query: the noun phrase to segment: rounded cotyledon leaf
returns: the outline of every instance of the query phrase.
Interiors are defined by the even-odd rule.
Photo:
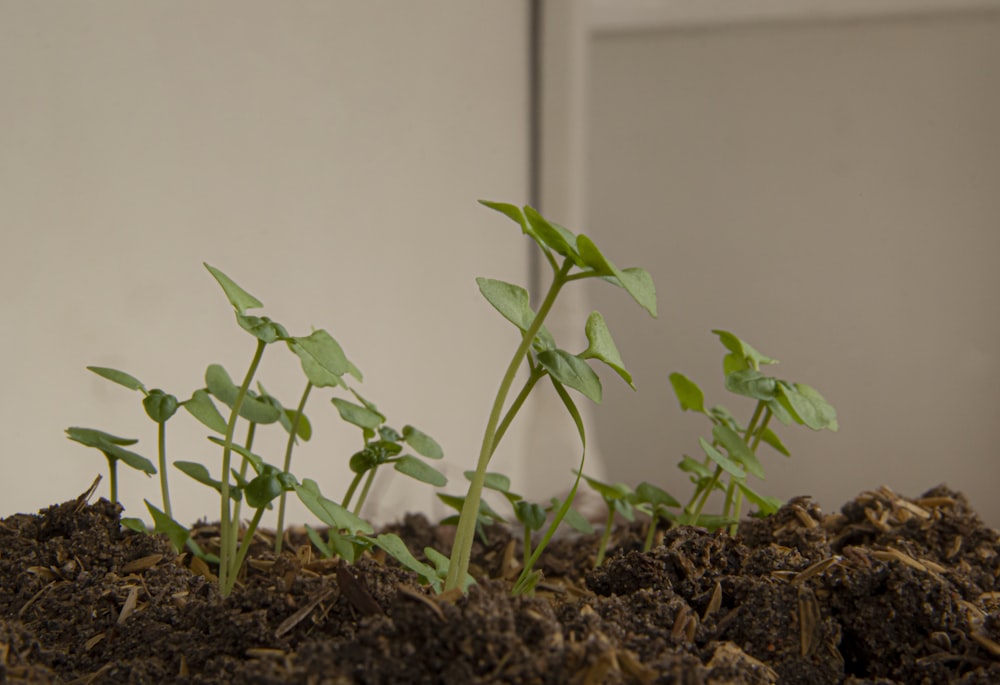
[[[443,451],[439,444],[432,438],[421,431],[410,425],[403,426],[402,439],[419,454],[424,457],[431,459],[441,459],[444,455]]]
[[[442,487],[448,484],[447,478],[439,471],[425,462],[414,456],[407,454],[393,461],[393,466],[395,470],[419,481],[437,487]]]
[[[208,391],[204,389],[198,389],[193,393],[191,398],[182,403],[186,410],[201,423],[210,429],[221,434],[225,434],[227,429],[226,421],[216,407]]]
[[[334,404],[343,420],[353,425],[363,428],[374,430],[385,421],[385,416],[378,412],[365,406],[360,405],[340,398],[335,397],[330,400]]]
[[[311,383],[318,387],[327,387],[343,385],[342,376],[352,371],[352,366],[340,345],[327,331],[320,329],[304,337],[294,337],[288,340],[289,348],[299,357],[303,371]]]

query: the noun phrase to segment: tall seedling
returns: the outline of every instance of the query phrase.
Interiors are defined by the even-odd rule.
[[[583,452],[577,478],[542,541],[535,549],[531,561],[535,560],[568,511],[580,481],[586,449],[586,437],[580,413],[565,387],[577,390],[596,403],[601,400],[601,385],[598,377],[585,360],[598,359],[608,365],[631,386],[632,382],[602,316],[596,311],[589,315],[585,329],[589,345],[583,352],[573,354],[561,349],[544,326],[544,321],[562,289],[569,282],[597,277],[625,289],[634,300],[652,315],[656,317],[656,296],[652,278],[642,268],[619,269],[606,259],[592,240],[548,221],[532,208],[492,202],[482,202],[486,206],[502,213],[521,226],[522,231],[534,241],[552,270],[552,280],[537,312],[531,308],[528,290],[510,283],[486,278],[476,279],[481,293],[500,314],[520,330],[521,340],[502,379],[488,418],[475,471],[462,506],[445,586],[446,590],[461,587],[467,573],[485,479],[490,460],[512,420],[538,381],[547,375],[575,423],[583,445]],[[528,375],[523,387],[505,410],[508,397],[518,372],[523,365],[527,365]]]

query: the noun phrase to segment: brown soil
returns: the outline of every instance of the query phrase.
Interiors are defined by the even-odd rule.
[[[118,508],[103,500],[91,505],[84,498],[0,521],[0,683],[560,683],[583,685],[606,683],[856,683],[1000,683],[1000,562],[997,532],[984,526],[961,495],[939,487],[916,499],[901,498],[885,488],[860,495],[837,514],[825,515],[807,498],[797,498],[769,519],[747,521],[736,538],[684,527],[660,531],[661,543],[646,555],[640,551],[642,527],[620,528],[606,563],[594,571],[595,538],[560,540],[542,560],[546,578],[534,597],[510,598],[510,579],[516,571],[517,542],[502,529],[490,530],[489,545],[475,549],[475,570],[483,580],[464,597],[435,598],[408,573],[381,558],[366,558],[352,566],[314,558],[303,537],[290,535],[291,551],[277,559],[266,553],[266,535],[233,596],[220,600],[204,566],[172,553],[164,539],[121,529]],[[410,516],[393,528],[418,551],[428,544],[448,550],[450,530],[433,528],[422,517]],[[199,528],[201,543],[211,546],[212,527]]]

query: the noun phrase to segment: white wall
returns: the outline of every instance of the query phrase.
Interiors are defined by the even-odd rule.
[[[661,319],[655,323],[594,288],[593,301],[605,313],[637,381],[637,395],[609,383],[607,405],[596,416],[599,437],[610,467],[623,480],[653,479],[686,496],[689,486],[674,467],[682,452],[697,453],[697,436],[705,432],[699,417],[681,413],[667,383],[667,373],[679,369],[703,385],[710,402],[730,403],[721,387],[721,347],[708,330],[727,327],[782,362],[775,374],[814,385],[838,408],[842,426],[838,434],[783,431],[794,458],[767,455],[765,493],[784,498],[811,493],[830,511],[861,491],[885,484],[912,496],[942,481],[965,492],[991,523],[1000,523],[995,487],[1000,471],[997,448],[1000,317],[997,303],[1000,206],[1000,14],[987,12],[872,21],[808,22],[599,34],[591,53],[588,223],[593,234],[625,254],[640,254],[660,289]]]
[[[1,2],[0,19],[0,313],[5,324],[0,349],[3,367],[0,514],[32,510],[80,494],[106,465],[99,454],[65,440],[63,428],[83,424],[142,439],[141,452],[154,459],[155,427],[142,412],[138,396],[85,372],[86,364],[118,367],[183,398],[201,384],[205,365],[218,361],[242,376],[255,342],[236,326],[227,302],[201,262],[220,267],[265,303],[263,312],[303,335],[313,326],[328,328],[367,376],[362,388],[397,428],[412,422],[441,441],[455,492],[465,489],[461,471],[473,465],[489,404],[518,337],[481,299],[473,278],[479,274],[524,283],[526,246],[515,225],[476,204],[478,197],[521,203],[527,201],[527,8],[521,2],[442,0],[418,3],[302,2]],[[346,486],[346,458],[361,440],[338,419],[326,392],[315,392],[310,409],[317,436],[295,454],[293,472],[315,478],[339,498]],[[297,364],[285,348],[268,351],[259,378],[287,404],[294,404],[303,386]],[[201,430],[184,416],[171,422],[172,459],[204,459],[219,471]],[[174,471],[172,481],[179,519],[217,515],[207,491]],[[383,517],[433,503],[430,487],[411,494],[378,486],[370,514]],[[156,481],[123,471],[122,497],[130,514],[143,514],[142,497],[159,502]],[[495,465],[517,477],[522,426],[515,426]],[[274,432],[257,443],[280,463],[280,436]]]

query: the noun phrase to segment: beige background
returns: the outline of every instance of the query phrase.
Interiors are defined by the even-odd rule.
[[[990,522],[1000,522],[997,446],[1000,318],[998,260],[1000,245],[1000,13],[980,12],[840,20],[726,24],[604,31],[594,37],[591,56],[588,216],[596,234],[627,254],[641,254],[661,290],[661,319],[653,325],[631,308],[620,309],[595,288],[593,302],[607,314],[641,386],[637,395],[609,383],[606,404],[596,415],[598,433],[611,471],[627,482],[653,478],[686,495],[689,487],[673,467],[682,452],[696,455],[704,419],[680,411],[667,382],[667,373],[679,369],[701,384],[709,402],[733,406],[721,386],[721,346],[709,329],[728,328],[780,362],[775,375],[812,384],[839,409],[841,432],[816,434],[800,427],[783,431],[794,458],[767,455],[764,492],[784,498],[811,493],[830,511],[860,491],[885,484],[913,496],[942,481],[965,492]]]
[[[85,372],[87,363],[119,367],[183,397],[199,384],[205,364],[218,361],[241,374],[254,347],[200,262],[218,265],[265,302],[264,312],[301,334],[313,325],[328,328],[367,375],[363,388],[397,426],[413,422],[442,441],[454,492],[474,460],[488,405],[517,336],[478,296],[476,274],[525,283],[527,247],[512,224],[475,205],[480,196],[523,203],[528,197],[528,3],[448,0],[421,3],[47,2],[0,0],[0,313],[4,321],[0,514],[29,510],[77,495],[104,466],[102,456],[64,440],[62,428],[79,423],[137,437],[152,458],[155,432],[134,395]],[[995,13],[934,13],[913,17],[899,1],[888,16],[865,13],[815,21],[794,2],[756,2],[769,19],[732,22],[724,3],[679,25],[660,10],[706,4],[619,2],[648,9],[615,26],[602,0],[546,2],[542,205],[554,219],[595,236],[617,262],[649,267],[661,291],[661,318],[655,322],[609,287],[570,297],[551,328],[569,337],[592,305],[605,313],[640,392],[609,378],[591,437],[596,448],[587,468],[627,482],[653,478],[680,495],[688,490],[672,466],[704,430],[697,417],[679,413],[665,375],[683,369],[719,402],[719,346],[708,329],[727,326],[782,362],[777,373],[815,385],[839,408],[839,434],[784,431],[794,459],[770,458],[765,492],[784,498],[809,491],[831,510],[861,489],[885,483],[912,495],[943,480],[967,493],[992,523],[1000,521],[996,484],[997,281],[1000,157],[1000,20]],[[514,427],[495,463],[532,496],[563,488],[576,440],[558,405],[541,398]],[[318,436],[297,451],[292,470],[318,479],[337,498],[347,484],[344,457],[357,447],[358,437],[336,419],[326,393],[314,393],[311,408]],[[430,488],[409,489],[382,477],[369,514],[382,518],[406,508],[434,509]],[[271,350],[260,376],[289,405],[301,390],[296,363],[285,350]],[[179,419],[170,437],[173,459],[214,459],[194,422]],[[203,488],[174,473],[172,482],[179,519],[214,515]],[[159,499],[155,481],[123,471],[122,494],[130,513],[142,513],[141,498]],[[276,432],[258,439],[261,450],[274,455],[283,441]]]
[[[142,452],[154,459],[155,427],[145,416],[138,396],[88,373],[86,364],[118,367],[183,398],[199,385],[206,365],[217,360],[242,377],[255,342],[237,327],[222,292],[201,265],[205,260],[225,271],[265,303],[264,311],[298,335],[325,326],[367,376],[362,389],[398,429],[410,422],[439,439],[446,452],[446,470],[460,491],[463,469],[472,466],[491,397],[518,337],[480,297],[473,278],[481,274],[524,283],[526,247],[515,224],[475,204],[478,198],[527,202],[527,4],[452,0],[416,3],[130,2],[1,2],[0,7],[0,266],[3,372],[0,514],[29,510],[78,495],[105,466],[101,454],[66,441],[63,428],[82,424],[141,439]],[[327,390],[310,400],[317,436],[294,456],[293,471],[316,479],[338,500],[347,486],[346,456],[360,446],[359,434],[338,420]],[[288,350],[268,351],[259,377],[269,389],[293,407],[305,382]],[[175,459],[217,460],[194,421],[178,416],[168,437]],[[377,517],[433,505],[431,488],[384,490],[385,476],[369,513]],[[180,520],[215,514],[210,492],[175,471],[171,479]],[[145,515],[141,497],[160,502],[156,481],[123,470],[121,488],[128,513]],[[508,455],[521,453],[523,424],[514,426],[496,466],[518,478],[522,472]],[[281,435],[271,430],[257,441],[280,464]]]

